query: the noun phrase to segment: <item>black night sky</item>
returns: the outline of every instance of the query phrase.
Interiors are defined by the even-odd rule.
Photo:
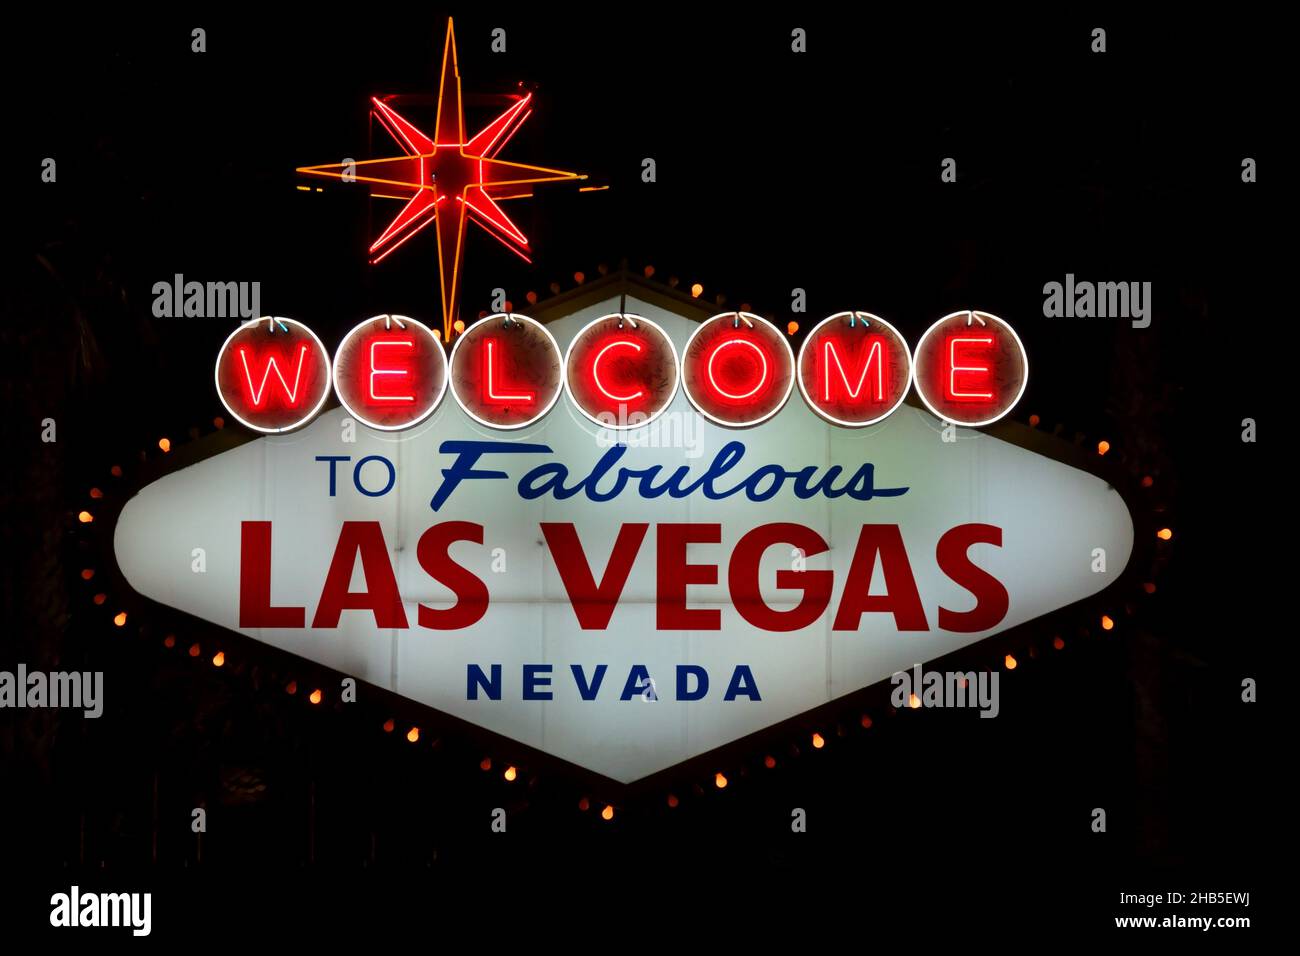
[[[70,885],[153,890],[156,934],[181,939],[256,923],[273,937],[322,924],[321,909],[394,927],[469,895],[505,921],[515,906],[558,891],[567,907],[677,900],[707,926],[764,919],[743,901],[750,886],[801,916],[871,924],[914,919],[991,937],[1041,925],[1051,939],[1113,928],[1119,891],[1251,890],[1253,924],[1268,922],[1266,864],[1280,835],[1270,768],[1282,751],[1267,649],[1278,634],[1279,480],[1267,450],[1282,434],[1271,387],[1282,372],[1283,217],[1282,66],[1267,24],[1243,16],[1143,21],[1113,12],[887,16],[827,9],[679,8],[333,10],[298,6],[276,14],[215,8],[125,17],[39,16],[3,36],[8,119],[3,307],[3,627],[0,666],[101,669],[122,705],[112,720],[86,721],[56,712],[0,711],[0,862],[20,883],[0,897],[0,921],[21,936],[48,927],[48,895]],[[79,579],[96,546],[75,517],[100,487],[106,516],[160,467],[157,439],[214,441],[212,363],[229,321],[154,318],[152,284],[174,277],[261,282],[263,311],[307,321],[329,345],[362,317],[392,311],[438,323],[436,250],[425,234],[373,268],[364,253],[390,209],[339,183],[305,193],[294,167],[393,154],[367,112],[370,95],[428,94],[406,113],[431,120],[446,15],[455,15],[468,127],[488,120],[519,82],[536,92],[536,111],[501,158],[582,171],[603,191],[552,184],[508,209],[537,251],[530,266],[472,227],[467,242],[462,316],[472,320],[501,286],[519,311],[605,269],[702,284],[706,301],[804,325],[846,307],[885,315],[913,342],[936,317],[973,306],[1009,319],[1025,341],[1035,371],[1015,416],[1087,449],[1107,439],[1126,482],[1152,476],[1138,528],[1173,526],[1171,547],[1151,550],[1138,587],[1116,594],[1117,632],[1101,636],[1092,607],[1045,621],[1022,668],[1006,676],[998,721],[921,714],[842,726],[824,752],[792,754],[765,777],[758,750],[726,793],[683,788],[673,812],[656,793],[604,794],[589,774],[546,764],[510,795],[476,763],[496,745],[468,727],[446,726],[441,748],[410,748],[377,725],[420,708],[391,697],[363,712],[309,707],[283,683],[323,672],[247,643],[242,665],[218,671],[185,654],[202,627],[136,599],[129,628],[111,625],[125,585]],[[1044,318],[1043,286],[1070,273],[1083,280],[1152,282],[1154,322],[1140,331],[1121,320]],[[471,823],[505,799],[518,823],[506,841]],[[189,808],[221,808],[223,830],[193,839]],[[577,809],[580,798],[623,800],[613,824]],[[788,832],[792,805],[817,822],[805,836]],[[1108,807],[1108,833],[1091,833],[1087,814]],[[1241,703],[1242,679],[1259,681],[1261,704]],[[792,28],[807,29],[808,53],[791,53]],[[807,290],[807,314],[791,315],[792,289]],[[1242,183],[1242,158],[1257,159],[1259,182]],[[1260,442],[1242,443],[1243,418],[1259,422]],[[1095,26],[1107,28],[1107,52],[1089,52]],[[957,159],[957,183],[939,181],[944,157]],[[206,29],[207,53],[190,52],[192,28]],[[492,28],[506,29],[507,53],[490,51]],[[40,442],[43,419],[58,421],[58,442]],[[41,182],[43,158],[57,159],[57,182]]]

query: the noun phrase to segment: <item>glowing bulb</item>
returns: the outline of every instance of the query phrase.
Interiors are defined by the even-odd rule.
[[[921,706],[921,699],[914,693],[910,693],[908,705],[911,709],[919,709]]]
[[[719,771],[715,776],[715,786],[719,789],[724,789],[728,783],[727,778]]]
[[[322,691],[317,687],[309,696],[309,700],[313,705],[318,704],[322,701],[323,697]]]
[[[1101,620],[1101,628],[1108,631],[1113,629],[1115,625],[1113,619],[1107,615],[1102,615]]]
[[[602,818],[607,821],[612,820],[614,816],[614,809],[611,804],[606,806],[601,813]]]
[[[691,293],[692,297],[697,298],[703,293],[703,286],[699,283],[694,283],[691,287]]]
[[[94,520],[92,514],[83,510],[78,514],[78,520],[82,523],[90,523]]]
[[[114,624],[119,627],[124,626],[127,620],[127,614],[124,612],[120,612],[114,616]]]
[[[416,743],[419,739],[419,728],[416,726],[412,726],[406,736],[407,742]]]
[[[1156,533],[1159,539],[1169,541],[1173,536],[1173,531],[1169,528],[1162,528]]]
[[[811,740],[812,740],[812,746],[816,749],[822,749],[825,745],[825,741],[820,733],[813,733]]]
[[[1099,455],[1105,455],[1110,449],[1110,442],[1103,440],[1098,443],[1097,450]]]
[[[465,324],[463,320],[457,319],[453,325],[454,331],[459,334],[464,332],[465,328]]]
[[[165,454],[171,451],[171,443],[169,439],[165,437],[159,439],[158,446]]]
[[[1017,666],[1017,661],[1011,654],[1006,654],[1004,664],[1008,670],[1014,670]]]
[[[799,326],[798,322],[791,320],[787,325],[787,330],[788,334],[792,336],[797,333]]]
[[[217,667],[222,667],[225,662],[224,652],[219,651],[212,659],[212,664]]]
[[[505,769],[503,776],[507,782],[512,782],[516,780],[517,776],[517,771],[514,766],[510,766]]]

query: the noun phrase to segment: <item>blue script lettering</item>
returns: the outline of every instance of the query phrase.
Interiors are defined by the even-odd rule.
[[[745,444],[735,440],[722,447],[703,474],[690,481],[690,466],[682,465],[664,478],[662,464],[640,469],[616,466],[627,451],[626,446],[610,447],[586,475],[569,484],[569,468],[561,462],[547,462],[526,472],[517,483],[518,494],[526,501],[549,495],[560,501],[582,494],[592,502],[606,502],[616,498],[632,485],[640,498],[653,499],[665,495],[679,499],[697,492],[714,501],[742,493],[754,502],[768,501],[789,483],[790,490],[797,498],[806,499],[820,495],[831,499],[847,495],[854,500],[867,501],[877,497],[898,497],[908,492],[908,487],[876,488],[874,481],[874,464],[864,463],[842,483],[843,468],[837,464],[823,470],[814,464],[793,470],[777,464],[764,464],[729,486],[723,479],[739,465],[746,452]],[[512,477],[505,471],[475,468],[484,454],[552,454],[548,445],[509,442],[448,440],[439,445],[439,453],[456,455],[450,466],[441,470],[442,479],[429,504],[436,513],[462,481],[479,479],[498,480]]]

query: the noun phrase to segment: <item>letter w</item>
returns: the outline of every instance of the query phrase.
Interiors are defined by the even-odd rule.
[[[541,523],[542,530],[579,623],[584,630],[602,630],[607,628],[648,528],[646,523],[622,524],[601,582],[596,584],[573,523]]]
[[[290,407],[297,404],[297,394],[303,366],[309,347],[304,343],[300,347],[292,389],[288,384],[273,355],[267,355],[260,387],[253,384],[253,374],[249,365],[248,350],[244,348],[239,349],[253,407],[261,407],[265,397],[266,387],[273,370],[287,396]]]

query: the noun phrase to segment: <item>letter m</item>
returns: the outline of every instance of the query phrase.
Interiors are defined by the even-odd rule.
[[[226,282],[207,282],[207,308],[209,317],[234,317],[239,315],[238,283],[232,281]]]
[[[859,366],[856,384],[850,382],[850,377],[834,341],[829,339],[824,342],[822,378],[823,388],[823,401],[832,401],[832,382],[837,378],[849,398],[857,400],[873,367],[875,372],[871,379],[872,387],[868,400],[878,402],[883,401],[885,392],[884,350],[882,336],[869,336],[866,344],[859,352],[865,356]]]
[[[1098,306],[1102,309],[1102,317],[1117,318],[1129,318],[1129,287],[1127,282],[1103,282],[1098,284],[1097,291]]]

